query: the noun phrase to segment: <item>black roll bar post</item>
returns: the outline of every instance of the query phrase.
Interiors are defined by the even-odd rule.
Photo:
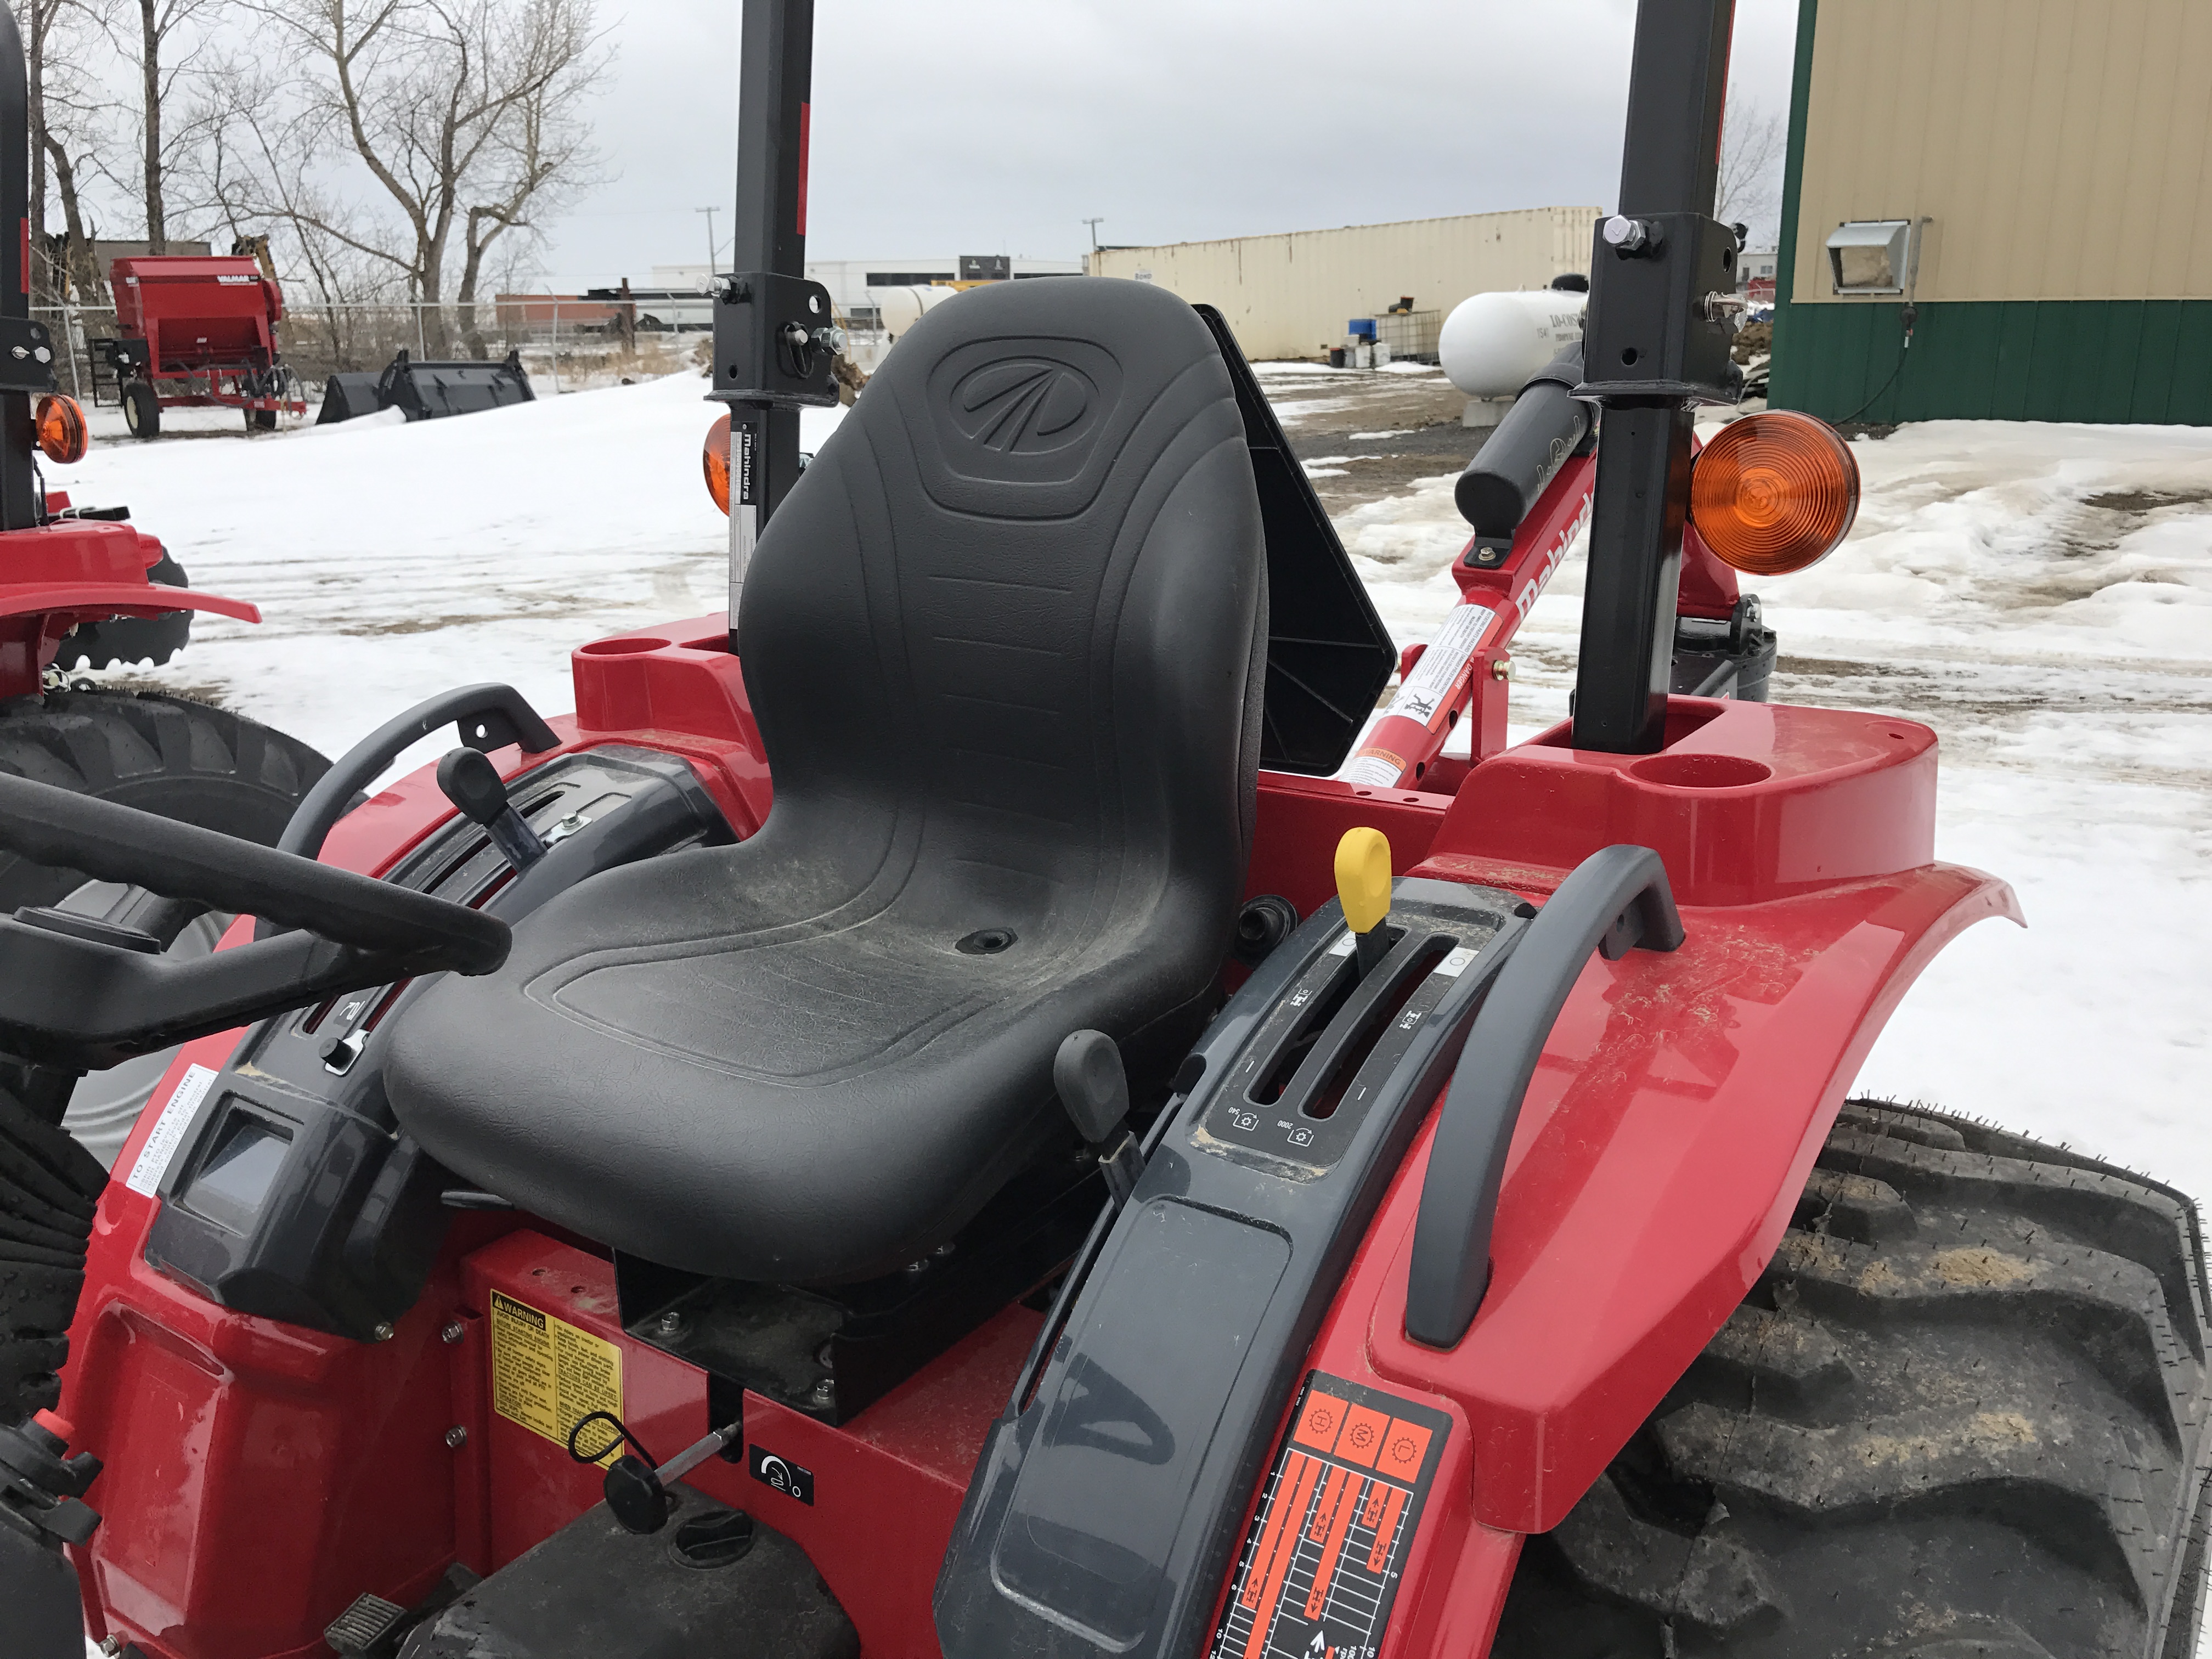
[[[1712,220],[1735,0],[1641,0],[1636,22],[1619,211],[1598,228],[1593,254],[1582,396],[1603,406],[1573,715],[1574,746],[1613,753],[1652,753],[1662,746],[1672,657],[1682,533],[1687,507],[1694,404],[1735,402],[1742,382],[1728,354],[1735,330],[1720,300],[1735,289],[1736,234]]]
[[[830,361],[842,343],[831,343],[832,319],[826,291],[804,279],[815,0],[743,0],[735,217],[729,274],[714,275],[714,398],[728,404],[732,423],[729,546],[732,650],[744,573],[763,526],[799,478],[800,407],[836,403]]]
[[[18,29],[11,11],[0,8],[0,319],[23,326],[30,322],[28,97],[26,65]],[[38,524],[31,394],[25,390],[0,388],[0,530],[30,528]]]

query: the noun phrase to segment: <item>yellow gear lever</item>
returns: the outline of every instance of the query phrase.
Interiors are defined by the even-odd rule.
[[[1340,839],[1334,857],[1334,876],[1345,917],[1355,937],[1358,971],[1363,978],[1387,955],[1389,942],[1382,927],[1389,914],[1392,895],[1390,849],[1386,836],[1372,827],[1358,827],[1346,831]]]

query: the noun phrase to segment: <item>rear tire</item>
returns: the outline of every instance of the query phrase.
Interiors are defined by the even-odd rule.
[[[277,423],[276,412],[273,410],[246,410],[246,424],[250,431],[274,431]]]
[[[112,617],[79,624],[62,639],[52,665],[65,672],[147,662],[162,665],[189,642],[192,611],[182,609],[148,618]],[[145,572],[149,581],[180,588],[190,587],[190,579],[184,568],[167,553]]]
[[[131,435],[141,440],[151,440],[160,435],[161,415],[158,396],[151,384],[143,380],[132,380],[125,384],[121,395],[126,426]]]
[[[1843,1108],[1776,1256],[1755,1288],[1591,1492],[1552,1533],[1527,1540],[1492,1650],[1501,1659],[1613,1659],[1641,1655],[1811,1659],[1882,1653],[1929,1659],[2193,1659],[2206,1580],[2208,1384],[2203,1252],[2194,1205],[2168,1188],[2074,1153],[1936,1112],[1856,1101]]]

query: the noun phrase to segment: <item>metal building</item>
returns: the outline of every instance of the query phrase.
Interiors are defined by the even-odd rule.
[[[1783,221],[1771,402],[1839,421],[1880,422],[1951,417],[2212,424],[2212,4],[2204,0],[1801,0]]]
[[[1154,282],[1194,303],[1212,304],[1223,313],[1249,358],[1309,357],[1344,341],[1350,319],[1382,317],[1409,297],[1417,311],[1444,313],[1474,293],[1546,287],[1556,275],[1588,271],[1596,207],[1536,209],[1162,246],[1106,248],[1090,256],[1091,274]]]

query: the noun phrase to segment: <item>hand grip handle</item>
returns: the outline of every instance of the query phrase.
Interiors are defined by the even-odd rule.
[[[1595,853],[1571,872],[1533,921],[1490,991],[1469,1031],[1441,1112],[1426,1172],[1413,1242],[1405,1326],[1408,1337],[1430,1346],[1449,1349],[1464,1338],[1488,1286],[1491,1243],[1503,1169],[1528,1084],[1557,1018],[1594,949],[1613,961],[1633,948],[1671,952],[1685,935],[1662,860],[1650,848],[1619,844]]]

